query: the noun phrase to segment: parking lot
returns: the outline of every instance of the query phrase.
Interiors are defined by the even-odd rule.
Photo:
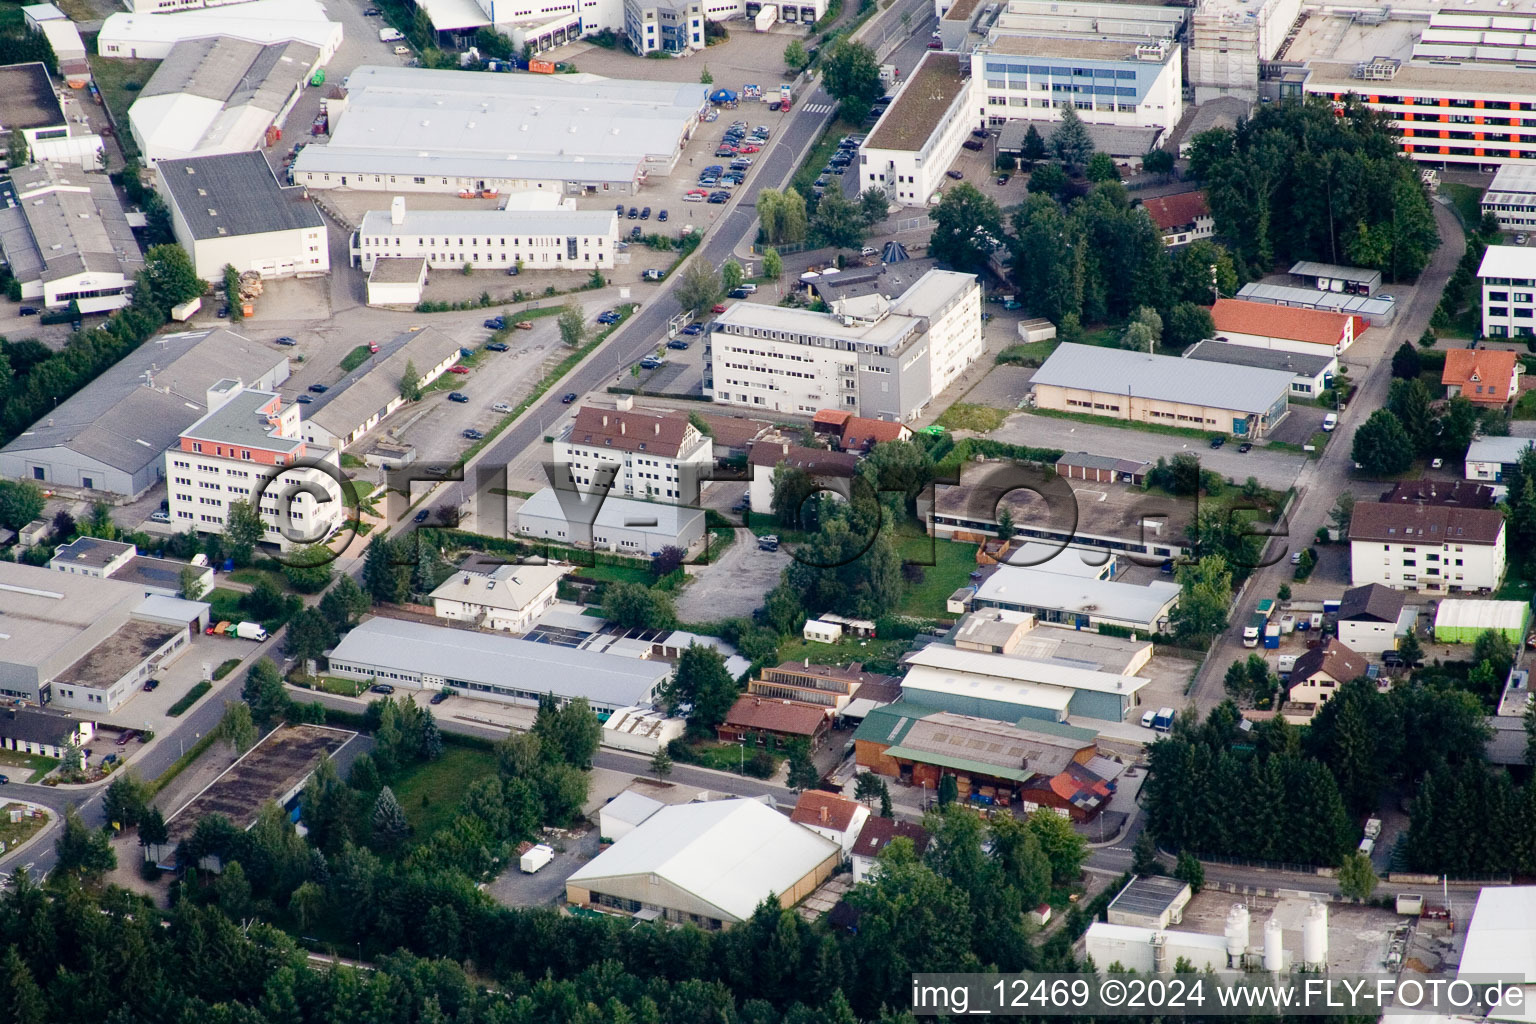
[[[503,905],[516,907],[547,906],[564,901],[565,880],[598,854],[599,838],[596,827],[582,826],[583,830],[572,838],[548,843],[556,850],[554,860],[534,874],[523,874],[515,858],[487,887],[489,894]]]
[[[790,563],[790,554],[784,549],[771,552],[759,549],[754,535],[747,529],[736,529],[734,542],[725,552],[708,564],[687,567],[690,581],[678,597],[676,603],[679,620],[687,622],[704,622],[736,617],[749,617],[762,604],[766,593],[778,584],[782,571]]]

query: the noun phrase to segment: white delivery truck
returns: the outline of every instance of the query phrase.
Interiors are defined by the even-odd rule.
[[[171,308],[171,317],[174,321],[183,322],[187,320],[201,308],[201,297],[194,297]]]
[[[268,639],[268,632],[258,623],[248,621],[239,623],[235,628],[236,635],[240,638],[260,642]]]
[[[383,28],[379,30],[379,40],[382,42],[392,42],[401,40],[405,37],[399,30],[392,28]]]
[[[520,868],[523,873],[533,874],[551,862],[555,853],[549,845],[540,844],[534,846],[522,854],[520,858]]]

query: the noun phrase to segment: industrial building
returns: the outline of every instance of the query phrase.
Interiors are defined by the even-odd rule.
[[[1485,631],[1499,632],[1518,649],[1526,633],[1531,617],[1531,609],[1526,603],[1517,601],[1446,599],[1439,602],[1435,612],[1434,633],[1435,641],[1443,643],[1474,643]]]
[[[599,834],[605,841],[618,842],[646,820],[668,805],[633,790],[625,790],[599,809]]]
[[[879,188],[901,206],[924,206],[945,181],[944,177],[976,122],[970,111],[972,83],[960,56],[952,53],[928,52],[909,75],[860,148],[859,171],[861,189]]]
[[[910,422],[985,350],[981,332],[981,289],[974,275],[931,269],[895,299],[878,294],[839,299],[827,313],[749,302],[736,302],[714,321],[704,368],[704,389],[717,403],[761,412],[809,415],[831,407],[871,418]]]
[[[677,55],[705,48],[705,5],[699,0],[624,0],[624,33],[632,50],[642,56],[658,51]]]
[[[1173,37],[1106,38],[1101,35],[1070,37],[1022,34],[996,29],[971,53],[971,75],[977,95],[973,106],[980,109],[988,124],[999,125],[1018,117],[1059,121],[1061,109],[1072,106],[1084,122],[1139,128],[1172,129],[1183,115],[1183,50]]]
[[[1352,584],[1359,586],[1375,582],[1395,589],[1458,592],[1496,589],[1502,580],[1506,564],[1505,514],[1499,510],[1402,503],[1362,502],[1356,504],[1350,526]]]
[[[320,64],[327,64],[343,40],[343,25],[327,18],[324,6],[316,0],[249,0],[240,3],[185,9],[186,5],[178,2],[175,10],[162,13],[143,11],[111,13],[103,22],[97,40],[97,52],[104,57],[165,60],[177,43],[187,40],[223,37],[263,45],[293,41],[310,45],[320,51]]]
[[[786,908],[796,905],[828,878],[843,856],[839,846],[755,800],[729,799],[664,807],[649,816],[621,840],[582,867],[567,879],[566,894],[571,905],[630,915],[639,920],[662,920],[675,924],[692,924],[708,930],[727,928],[747,920],[763,900],[771,898]]]
[[[1536,288],[1536,252],[1523,247],[1506,245],[1492,245],[1485,250],[1478,272],[1482,303],[1481,334],[1494,338],[1532,336],[1536,318],[1536,298],[1531,289]]]
[[[1040,628],[1033,614],[996,608],[986,608],[966,614],[946,638],[958,649],[1003,655],[1040,662],[1053,662],[1122,675],[1134,675],[1149,662],[1153,653],[1151,640],[1116,637],[1087,630],[1068,630],[1056,628]]]
[[[1280,306],[1238,299],[1221,298],[1212,306],[1211,314],[1219,339],[1235,344],[1317,355],[1341,355],[1366,329],[1366,323],[1358,317],[1320,310]]]
[[[1303,260],[1296,263],[1290,267],[1288,273],[1302,286],[1321,291],[1328,291],[1363,296],[1369,296],[1378,292],[1382,284],[1382,273],[1376,270]]]
[[[421,302],[427,280],[427,260],[423,257],[408,258],[377,258],[367,280],[367,304],[371,306],[415,306]]]
[[[1104,624],[1136,630],[1144,634],[1156,632],[1177,603],[1180,589],[1177,584],[1159,580],[1142,585],[1095,579],[1084,579],[1027,567],[1001,566],[978,586],[971,603],[977,608],[999,608],[1031,613],[1042,623],[1077,629],[1092,629]]]
[[[1248,282],[1240,287],[1235,298],[1243,302],[1296,308],[1352,316],[1364,322],[1360,328],[1386,326],[1393,322],[1399,310],[1395,296],[1384,293],[1367,296],[1340,291],[1322,290],[1310,287],[1260,282]]]
[[[164,476],[164,452],[178,442],[181,433],[207,412],[207,391],[236,367],[249,388],[273,391],[290,377],[289,358],[227,329],[161,334],[132,351],[0,450],[0,477],[33,481],[45,486],[75,488],[138,499]]]
[[[189,569],[197,570],[194,583],[200,596],[212,590],[214,573],[208,565],[194,566],[184,562],[140,555],[134,544],[80,536],[69,544],[58,546],[48,568],[61,572],[98,578],[109,578],[138,586],[145,597],[157,595],[178,599],[182,591],[182,575]]]
[[[935,642],[903,658],[909,670],[902,681],[903,699],[956,713],[1013,722],[1028,717],[1065,723],[1067,716],[1104,721],[1123,722],[1138,703],[1137,693],[1149,683],[1146,678],[1098,671],[1058,662],[1046,662],[966,650]]]
[[[319,47],[294,41],[265,44],[232,38],[214,37],[176,42],[129,109],[129,126],[134,140],[150,166],[162,160],[241,152],[258,148],[267,140],[268,129],[280,126],[323,59]]]
[[[1189,347],[1183,354],[1183,358],[1203,361],[1288,371],[1294,374],[1290,384],[1290,392],[1297,397],[1314,398],[1329,385],[1338,368],[1337,356],[1327,354],[1309,354],[1280,349],[1258,348],[1219,341],[1206,340]]]
[[[526,500],[516,513],[516,530],[519,535],[553,541],[559,544],[621,553],[650,558],[667,546],[690,551],[705,538],[705,511],[678,505],[634,500],[613,495],[588,494],[545,487]]]
[[[435,327],[414,328],[378,346],[380,350],[306,405],[299,429],[306,443],[340,451],[355,443],[406,402],[403,396],[404,373],[408,364],[417,370],[417,387],[424,388],[437,380],[462,358],[461,342]]]
[[[316,205],[302,188],[280,186],[262,153],[254,150],[181,160],[162,160],[155,166],[159,190],[168,205],[174,236],[192,259],[195,271],[203,280],[221,284],[225,266],[233,266],[238,272],[257,271],[264,279],[325,274],[330,268],[327,227]]]
[[[329,142],[305,146],[291,167],[292,181],[316,189],[349,188],[374,191],[473,194],[541,190],[563,195],[633,196],[651,175],[670,175],[708,104],[709,86],[651,81],[613,80],[591,75],[487,74],[461,71],[365,66],[350,73],[346,109],[333,118]],[[504,140],[517,140],[510,157]]]
[[[409,688],[436,690],[447,687],[476,698],[533,707],[548,693],[563,703],[584,697],[600,719],[624,707],[651,703],[672,672],[668,663],[594,652],[444,626],[429,625],[412,621],[372,617],[345,635],[328,657],[330,673],[346,678],[376,681]]]
[[[144,260],[111,181],[103,171],[57,162],[43,162],[12,168],[8,171],[15,201],[0,210],[0,247],[25,300],[38,300],[52,310],[74,305],[82,313],[106,313],[128,304],[136,276]]]
[[[567,270],[585,272],[613,268],[618,240],[617,216],[613,210],[570,210],[483,209],[407,211],[405,196],[395,196],[388,211],[367,211],[352,239],[351,258],[353,265],[371,273],[378,258],[426,259],[429,269],[486,269]]]
[[[83,114],[69,109],[74,101],[61,99],[47,67],[40,62],[0,66],[0,137],[7,137],[11,131],[21,131],[27,143],[27,149],[32,161],[66,163],[78,168],[97,168],[103,145],[101,137],[89,131]]]
[[[1466,480],[1501,483],[1507,473],[1511,472],[1524,453],[1536,445],[1536,440],[1523,437],[1512,437],[1487,436],[1472,440],[1465,457],[1464,471]]]
[[[1488,886],[1479,891],[1474,911],[1466,929],[1457,970],[1461,977],[1475,984],[1480,978],[1494,977],[1522,981],[1521,991],[1526,1009],[1536,995],[1536,981],[1530,973],[1530,956],[1536,910],[1536,886]],[[1524,1020],[1529,1018],[1529,1010],[1505,1009],[1498,1006],[1487,1015],[1492,1019]]]
[[[1209,430],[1246,439],[1262,439],[1287,413],[1293,372],[1222,363],[1200,362],[1194,364],[1176,357],[1068,343],[1060,345],[1030,379],[1033,407],[1130,421]]]
[[[697,503],[702,481],[714,466],[713,441],[693,425],[687,412],[680,410],[661,412],[634,409],[632,398],[622,397],[614,409],[584,405],[556,437],[553,447],[554,464],[568,469],[571,483],[579,493],[601,492],[616,497],[633,497],[679,505]]]
[[[1277,975],[1295,969],[1321,973],[1329,967],[1328,914],[1326,903],[1309,902],[1301,912],[1299,944],[1285,949],[1285,931],[1282,915],[1292,919],[1292,912],[1281,903],[1263,924],[1261,945],[1251,943],[1252,916],[1248,906],[1237,902],[1230,906],[1221,935],[1140,925],[1095,922],[1087,929],[1084,948],[1097,966],[1118,963],[1124,970],[1144,974],[1169,974],[1186,968],[1195,972],[1259,970]]]
[[[1109,924],[1162,929],[1182,922],[1182,911],[1193,895],[1190,885],[1179,879],[1156,875],[1135,877],[1112,899],[1107,908],[1106,917]]]
[[[489,573],[457,571],[430,594],[435,616],[439,618],[472,624],[478,627],[524,634],[539,617],[554,603],[559,582],[572,568],[562,564],[506,564]]]
[[[750,737],[754,743],[765,743],[770,739],[780,742],[803,740],[813,750],[819,747],[831,729],[831,711],[814,705],[788,700],[776,700],[744,694],[731,707],[716,731],[720,742],[741,744],[744,758],[746,741]]]
[[[1481,199],[1480,208],[1484,215],[1493,214],[1501,231],[1512,232],[1527,232],[1536,230],[1536,166],[1516,163],[1503,163],[1499,168]]]

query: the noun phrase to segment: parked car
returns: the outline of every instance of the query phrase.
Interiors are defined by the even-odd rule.
[[[668,221],[668,211],[665,209],[661,209],[658,214],[657,217],[658,222],[664,222]]]
[[[158,679],[152,678],[147,680],[144,686],[144,690],[147,692],[152,692],[157,689],[160,683]]]
[[[329,389],[328,385],[317,383],[309,386],[308,391],[312,393],[319,394],[326,393]]]
[[[689,192],[683,196],[683,201],[687,203],[704,202],[708,193],[698,192]]]
[[[171,522],[170,514],[166,511],[162,510],[157,510],[149,515],[149,521],[157,523],[167,524]]]
[[[652,211],[650,207],[646,206],[641,210],[640,219],[643,220],[649,220]]]
[[[634,220],[638,218],[639,214],[637,207],[630,207],[627,215],[627,219]]]
[[[984,147],[983,143],[974,139],[968,139],[962,143],[962,148],[972,152],[980,152]]]
[[[712,313],[717,314],[724,313],[727,307],[723,304],[715,304],[711,310]]]
[[[498,402],[493,404],[493,411],[500,413],[509,413],[513,410],[513,406],[506,402]]]
[[[562,404],[571,404],[577,399],[578,395],[573,391],[562,396],[561,400]]]
[[[625,204],[621,203],[616,205],[616,212],[619,217],[624,217],[626,210]]]
[[[1527,235],[1523,234],[1517,234],[1514,241],[1516,245],[1525,245],[1527,241]]]
[[[497,352],[505,352],[509,350],[509,346],[501,342],[488,342],[485,347],[488,351]]]
[[[464,375],[470,372],[468,368],[461,365],[457,365],[450,367],[447,372],[458,375]]]
[[[513,324],[514,329],[521,330],[532,330],[534,325],[531,321],[525,321],[519,321]]]
[[[455,391],[448,394],[448,400],[457,403],[467,403],[470,399],[465,393]]]
[[[737,288],[732,290],[728,293],[728,297],[736,299],[744,299],[748,298],[749,294],[744,288]]]
[[[365,9],[362,13],[366,17],[380,17],[382,13],[379,9],[370,7]]]
[[[1140,724],[1144,728],[1151,728],[1156,716],[1156,709],[1149,709],[1143,713]]]
[[[483,322],[483,328],[491,330],[499,330],[505,327],[505,316],[498,316],[493,318],[488,319]]]
[[[449,696],[447,693],[441,691],[433,695],[429,702],[430,704],[435,705],[441,704],[447,700]]]
[[[8,776],[0,773],[0,785],[9,784],[10,780]]]
[[[1240,454],[1245,454],[1251,451],[1253,447],[1252,443],[1248,442],[1244,442],[1239,446],[1238,450]]]
[[[677,350],[685,350],[690,347],[690,343],[686,339],[678,338],[668,341],[667,348]]]
[[[378,683],[370,687],[370,692],[389,695],[394,693],[394,688],[391,684]]]
[[[479,440],[485,437],[483,432],[473,428],[462,430],[462,436],[467,439],[474,440]]]
[[[642,369],[652,370],[658,368],[662,365],[662,361],[654,357],[648,357],[641,359],[639,364]]]
[[[708,198],[709,204],[723,204],[729,201],[730,195],[728,192],[721,191],[711,192]]]
[[[310,404],[313,402],[313,398],[307,394],[300,394],[295,400],[297,404]]]
[[[930,39],[927,45],[927,49],[934,50],[942,49],[942,41],[938,39]]]
[[[18,309],[19,316],[34,316],[39,315],[39,311],[36,307],[30,306],[23,306]],[[227,307],[222,315],[227,316]]]
[[[951,169],[946,172],[946,176],[954,180],[959,180],[963,179],[963,172],[957,169]]]
[[[413,517],[413,522],[419,524],[425,522],[429,517],[430,512],[426,509],[420,509]]]
[[[1210,438],[1209,445],[1211,449],[1218,449],[1224,446],[1225,441],[1224,437],[1217,436]]]
[[[520,268],[515,264],[508,267],[506,273],[507,276],[518,276],[520,273]]]
[[[618,323],[621,318],[617,312],[613,310],[606,310],[596,316],[596,322],[607,325]]]
[[[1011,175],[1006,173],[998,176],[995,183],[999,186],[1004,186],[1008,184],[1011,179]]]
[[[1302,551],[1292,552],[1290,559],[1292,565],[1300,565],[1302,558]]]
[[[692,336],[700,335],[703,331],[703,327],[696,323],[685,326],[680,332],[682,334]]]
[[[296,346],[298,343],[294,338],[287,336],[281,336],[274,340],[277,345],[288,347]]]
[[[125,730],[119,737],[116,742],[116,746],[125,746],[133,740],[137,734],[132,730]],[[148,688],[146,684],[146,689]]]
[[[983,140],[989,137],[989,132],[983,128],[973,129],[970,135],[974,138]]]
[[[229,306],[226,305],[219,307],[216,313],[216,317],[221,319],[226,318],[230,315],[230,311]],[[30,307],[23,307],[21,311],[21,315],[33,315],[37,312],[34,308],[30,313],[27,312]]]
[[[642,279],[649,281],[661,281],[664,277],[664,271],[656,268],[648,268],[642,272]]]

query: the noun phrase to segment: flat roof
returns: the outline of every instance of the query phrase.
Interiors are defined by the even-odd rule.
[[[903,696],[916,695],[918,699],[926,692],[1000,701],[1067,714],[1075,691],[1067,687],[1008,679],[970,675],[957,675],[951,671],[923,666],[913,666],[903,681]]]
[[[565,698],[583,697],[614,707],[632,706],[650,698],[655,688],[671,674],[670,664],[623,657],[455,628],[374,616],[345,635],[330,656],[331,660],[435,676],[453,680],[502,686],[514,684],[535,692],[552,690]]]
[[[545,487],[524,502],[517,515],[579,523],[587,522],[586,516],[592,516],[592,528],[625,529],[640,529],[676,537],[690,529],[694,521],[705,517],[703,510],[686,506],[642,501],[608,495],[599,505],[571,492],[565,492],[569,509],[553,488]]]
[[[137,555],[125,563],[120,569],[113,573],[111,578],[144,586],[179,591],[181,573],[190,563]],[[198,602],[187,602],[194,605]]]
[[[14,665],[39,666],[100,621],[120,612],[125,621],[131,606],[143,600],[142,590],[130,584],[8,562],[0,562],[0,661]]]
[[[89,652],[55,677],[55,684],[75,685],[89,689],[107,689],[182,630],[162,623],[131,620],[123,625]]]
[[[1283,370],[1298,376],[1314,378],[1337,364],[1337,357],[1292,352],[1287,350],[1261,348],[1210,340],[1199,342],[1185,351],[1183,358],[1197,360],[1258,367],[1273,370]]]
[[[56,561],[67,561],[69,565],[103,568],[125,553],[136,549],[133,544],[81,536],[68,544],[59,546],[52,557]]]
[[[1308,75],[1303,86],[1309,91],[1323,91],[1369,95],[1391,90],[1392,95],[1424,91],[1457,96],[1472,93],[1489,93],[1521,97],[1528,97],[1531,90],[1530,73],[1511,66],[1504,67],[1475,62],[1410,60],[1403,62],[1390,81],[1368,81],[1353,76],[1358,62],[1313,61],[1308,63]]]
[[[1536,920],[1536,886],[1491,886],[1480,890],[1471,922],[1467,925],[1458,974],[1518,978],[1526,982],[1536,981],[1536,932],[1531,923]]]
[[[1527,194],[1536,193],[1536,167],[1528,164],[1511,162],[1500,165],[1482,200],[1484,205],[1499,201],[1501,193],[1514,193]]]
[[[40,62],[26,63],[0,66],[0,131],[22,130],[65,125],[66,121],[62,106],[50,76],[44,64]]]
[[[998,654],[960,649],[945,643],[932,643],[905,658],[907,665],[925,667],[1028,683],[1035,683],[1105,693],[1134,694],[1150,682],[1144,678]]]
[[[1509,464],[1517,462],[1526,449],[1536,446],[1536,438],[1490,436],[1473,440],[1469,446],[1464,461]]]
[[[250,389],[243,389],[223,404],[184,431],[182,436],[199,440],[242,446],[258,447],[281,452],[290,452],[304,445],[303,439],[282,437],[262,410],[279,397],[273,392]]]
[[[461,342],[437,328],[427,327],[398,334],[380,346],[381,351],[350,371],[303,410],[303,419],[339,437],[347,436],[398,398],[406,364],[413,363],[418,373],[423,373],[449,359],[458,357]]]
[[[1106,618],[1150,623],[1164,613],[1165,608],[1179,597],[1180,588],[1177,584],[1158,580],[1142,585],[1092,579],[1082,579],[1021,567],[1001,566],[977,588],[976,600],[996,602],[1005,605],[1026,605]]]
[[[1382,281],[1382,275],[1379,271],[1312,261],[1298,261],[1289,270],[1290,274],[1296,276],[1309,276],[1371,284]]]
[[[1060,345],[1033,376],[1031,384],[1175,402],[1252,413],[1266,413],[1280,400],[1288,396],[1293,372],[1202,361],[1195,363],[1176,357],[1069,343]]]
[[[1098,547],[1093,538],[1109,538],[1137,545],[1180,547],[1187,545],[1187,532],[1197,509],[1194,500],[1145,492],[1140,487],[1067,478],[1076,500],[1065,509],[1060,502],[1047,502],[1040,494],[1003,482],[990,466],[972,464],[962,467],[960,485],[938,485],[935,507],[936,514],[992,523],[1000,501],[1012,511],[1016,525],[1024,536],[1065,537],[1078,547]]]
[[[969,63],[963,64],[959,55],[934,51],[926,53],[860,148],[866,150],[919,151],[924,147],[943,116],[969,86]]]
[[[368,279],[370,283],[414,283],[422,279],[427,264],[426,257],[382,257],[376,259]]]
[[[1373,296],[1352,295],[1345,292],[1325,291],[1308,287],[1258,282],[1249,282],[1239,289],[1236,299],[1282,306],[1291,306],[1370,318],[1384,319],[1391,316],[1396,306],[1396,302],[1380,293]]]
[[[1109,909],[1144,915],[1159,915],[1171,908],[1182,903],[1187,903],[1190,896],[1190,887],[1185,881],[1165,876],[1139,876],[1132,879],[1114,898],[1109,905]]]
[[[1035,35],[999,32],[986,45],[987,52],[1031,57],[1115,61],[1137,60],[1138,47],[1154,40],[1135,41]]]
[[[617,231],[617,214],[612,210],[533,210],[511,209],[489,210],[480,209],[430,210],[407,207],[401,223],[393,223],[391,210],[368,211],[364,214],[359,231],[363,235],[448,234],[463,232],[550,235],[615,235]]]
[[[1479,267],[1478,277],[1536,278],[1536,252],[1526,247],[1507,245],[1493,245],[1487,247]]]
[[[198,240],[325,227],[317,206],[300,186],[281,187],[261,151],[252,151],[159,162],[158,170],[170,193],[170,197],[194,237]]]
[[[1113,156],[1140,157],[1151,150],[1163,133],[1163,128],[1083,123],[1096,151],[1108,153]],[[1030,127],[1033,127],[1047,145],[1061,122],[1057,120],[1010,120],[998,128],[997,146],[1000,152],[1020,152]]]
[[[1102,549],[1077,548],[1055,544],[1044,541],[1025,541],[1009,553],[1005,564],[1029,567],[1042,571],[1078,577],[1098,578],[1105,572],[1108,561],[1113,559],[1113,553]]]

